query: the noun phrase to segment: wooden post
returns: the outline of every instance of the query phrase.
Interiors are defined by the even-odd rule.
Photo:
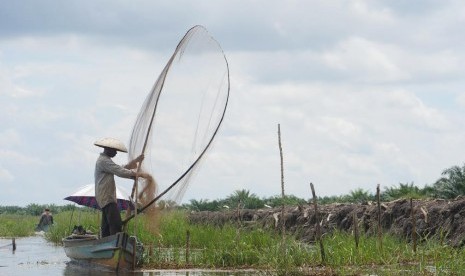
[[[148,251],[149,259],[149,263],[152,259],[153,261],[153,244],[152,242],[149,246],[149,253]]]
[[[377,184],[377,200],[378,218],[378,232],[379,250],[381,251],[383,246],[382,245],[382,235],[381,218],[381,213],[380,196],[380,184]]]
[[[320,221],[319,214],[318,210],[317,199],[313,184],[311,183],[310,183],[313,199],[314,208],[316,221],[315,226],[316,234],[316,238],[319,243],[320,247],[320,251],[322,260],[322,263],[324,264],[326,263],[326,259],[325,254],[323,242],[321,238]]]
[[[285,243],[285,216],[284,212],[285,208],[285,202],[284,204],[285,198],[284,185],[284,181],[283,162],[283,154],[281,140],[280,124],[278,124],[278,139],[280,154],[281,174],[281,187],[282,197],[283,203],[282,201],[281,216],[281,221],[282,229],[281,227],[282,234],[282,238],[283,246]]]
[[[242,227],[241,210],[240,212],[242,201],[240,198],[237,206],[236,211],[237,220],[239,227]]]
[[[239,200],[239,202],[237,206],[237,214],[238,226],[236,230],[236,246],[239,246],[240,242],[240,233],[242,225],[241,214],[240,210],[241,206],[241,200]]]
[[[15,238],[12,238],[12,249],[13,253],[14,253],[16,249],[16,245]]]
[[[186,232],[186,249],[185,258],[186,264],[189,264],[189,260],[190,260],[189,256],[190,252],[190,232],[188,229]]]
[[[413,204],[413,200],[414,199],[410,198],[411,217],[412,227],[412,238],[413,250],[415,254],[416,252],[416,225],[415,216],[415,212]]]
[[[356,212],[354,212],[353,215],[353,222],[354,230],[355,246],[357,250],[359,246],[359,235],[358,222]]]

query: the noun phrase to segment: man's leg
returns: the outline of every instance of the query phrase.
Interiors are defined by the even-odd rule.
[[[117,233],[122,231],[122,222],[120,214],[120,212],[117,207],[117,203],[111,203],[107,205],[108,209],[107,217],[109,226],[110,235],[113,235]]]
[[[101,229],[101,236],[102,238],[110,235],[110,229],[108,212],[108,208],[109,204],[102,208],[102,212]]]

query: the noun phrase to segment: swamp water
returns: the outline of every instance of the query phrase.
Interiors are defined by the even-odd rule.
[[[62,246],[55,246],[47,241],[41,236],[31,236],[33,237],[16,238],[16,249],[13,253],[12,240],[0,238],[0,276],[45,275],[49,276],[60,275],[72,276],[85,275],[114,275],[116,273],[99,270],[89,269],[73,264],[65,254]],[[211,276],[216,275],[220,276],[233,275],[256,275],[255,271],[240,271],[236,272],[214,271],[190,270],[154,270],[152,271],[139,271],[127,274],[125,275],[144,276],[161,275],[165,276],[172,275],[186,275],[197,276],[206,275]]]

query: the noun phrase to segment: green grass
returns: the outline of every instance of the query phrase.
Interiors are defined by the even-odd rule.
[[[39,221],[38,217],[27,215],[16,215],[2,214],[0,217],[0,237],[22,237],[29,236],[33,235],[35,231],[34,231],[36,226]]]
[[[260,270],[272,270],[280,274],[297,274],[307,271],[317,272],[321,275],[335,273],[339,275],[359,275],[376,273],[378,275],[396,275],[404,273],[419,275],[465,275],[465,249],[455,248],[442,244],[438,237],[430,238],[418,244],[416,253],[412,251],[412,246],[404,240],[387,234],[383,234],[382,249],[380,249],[377,237],[360,235],[359,248],[355,248],[354,238],[350,233],[338,231],[323,236],[326,258],[326,262],[322,264],[319,247],[301,243],[291,236],[287,236],[285,246],[282,246],[281,236],[275,232],[257,227],[238,228],[236,224],[228,224],[223,226],[190,224],[184,211],[161,212],[158,231],[154,233],[149,230],[153,222],[143,215],[138,216],[137,235],[145,245],[145,268],[252,268]],[[50,241],[60,245],[62,237],[69,235],[74,225],[79,224],[97,234],[100,221],[100,213],[96,211],[85,212],[81,211],[76,212],[66,211],[54,216],[55,224],[45,236]],[[38,217],[22,215],[0,215],[0,237],[19,237],[33,234]],[[186,261],[186,243],[188,230],[190,234],[189,260]],[[134,235],[134,219],[129,224],[129,234]]]

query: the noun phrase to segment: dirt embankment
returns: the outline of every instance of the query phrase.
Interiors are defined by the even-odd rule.
[[[462,246],[465,241],[465,197],[454,200],[413,200],[415,226],[418,237],[425,239],[437,238],[453,246]],[[354,227],[354,214],[359,226],[359,232],[376,236],[378,220],[378,206],[374,203],[368,204],[332,204],[318,206],[320,225],[323,233],[329,233],[337,229],[345,231],[352,231]],[[194,223],[211,223],[219,225],[229,222],[240,223],[244,226],[254,225],[270,229],[281,230],[281,208],[250,210],[246,209],[215,212],[194,212],[189,215],[190,221]],[[410,200],[403,199],[381,204],[381,223],[383,233],[389,233],[410,240],[413,227],[411,213]],[[307,242],[313,242],[315,238],[315,226],[316,218],[313,205],[290,207],[285,208],[285,222],[286,232],[295,235],[300,239]]]

